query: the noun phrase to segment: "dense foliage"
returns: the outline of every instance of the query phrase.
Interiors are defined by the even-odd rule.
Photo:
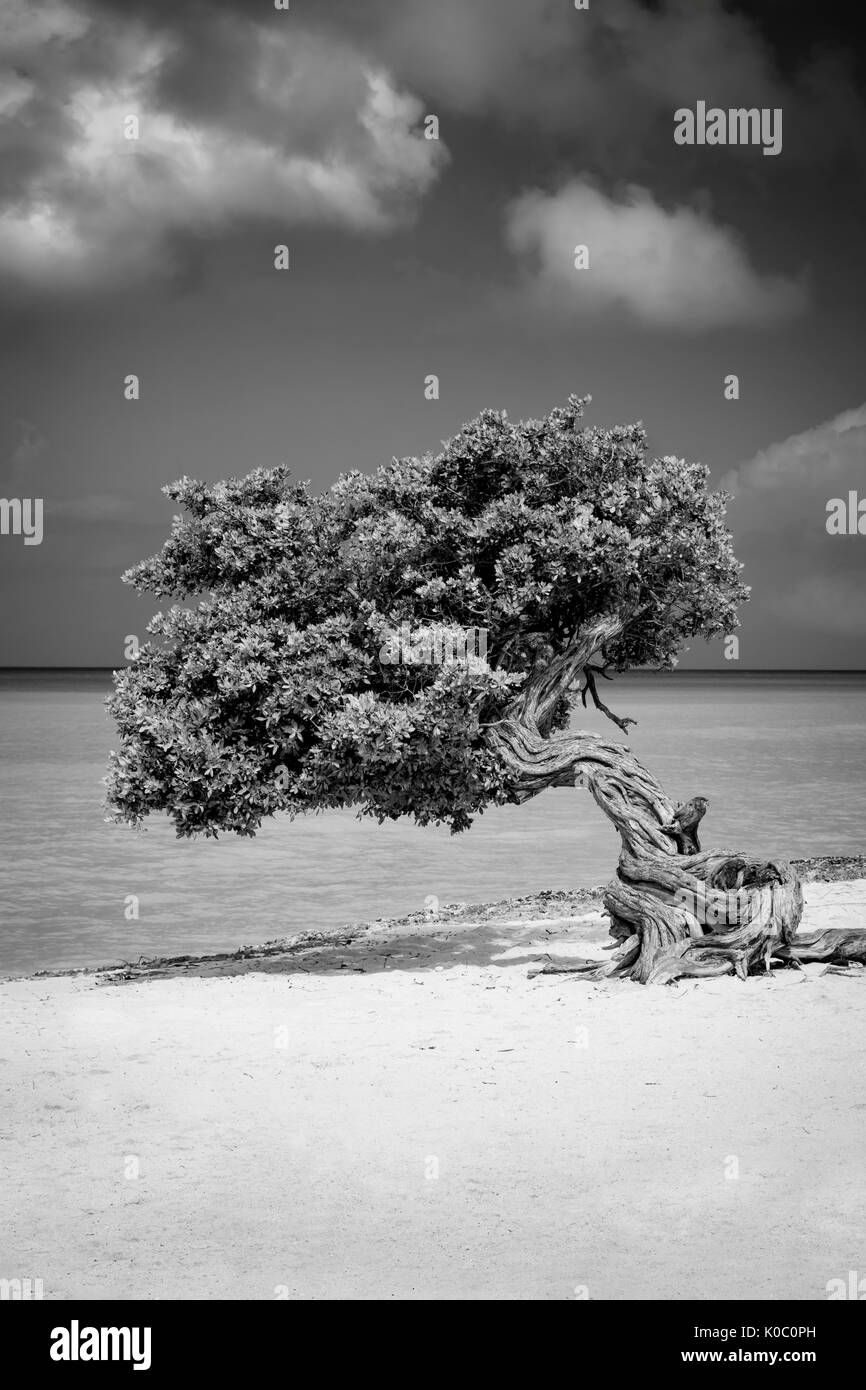
[[[460,830],[487,804],[512,798],[503,769],[485,740],[485,725],[502,718],[537,665],[564,651],[586,625],[608,611],[628,615],[625,629],[603,654],[613,671],[641,665],[671,667],[685,640],[732,631],[745,594],[724,521],[725,495],[706,491],[707,469],[672,457],[650,460],[641,424],[605,429],[580,426],[586,399],[572,398],[545,418],[513,424],[503,414],[486,410],[434,455],[393,461],[370,476],[350,471],[324,495],[313,495],[283,467],[209,486],[185,477],[164,490],[185,509],[160,553],[123,576],[138,589],[181,601],[154,618],[139,658],[116,676],[110,708],[122,736],[109,773],[109,802],[116,818],[137,824],[152,811],[170,814],[180,836],[229,830],[252,835],[266,815],[350,805],[382,819],[408,814]],[[439,664],[382,660],[391,633],[401,626],[486,629],[488,655]],[[556,723],[566,722],[573,692],[564,692]]]

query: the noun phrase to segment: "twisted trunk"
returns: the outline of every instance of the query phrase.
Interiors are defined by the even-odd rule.
[[[616,879],[606,887],[604,903],[618,947],[608,963],[584,962],[545,967],[550,971],[578,970],[594,977],[626,977],[644,983],[660,983],[684,976],[746,975],[755,969],[769,970],[771,960],[866,960],[866,932],[839,930],[795,938],[804,907],[801,883],[788,864],[758,859],[742,853],[699,850],[696,827],[706,803],[699,798],[687,808],[675,808],[657,781],[626,747],[585,732],[550,733],[550,727],[559,701],[603,646],[622,630],[622,621],[612,616],[598,623],[545,668],[537,670],[505,720],[488,731],[488,738],[507,768],[514,800],[524,802],[548,787],[585,785],[619,833],[622,845]]]

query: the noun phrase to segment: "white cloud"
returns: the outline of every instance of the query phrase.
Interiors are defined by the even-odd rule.
[[[164,99],[160,80],[178,56],[178,39],[150,33],[132,20],[100,19],[101,71],[81,58],[90,35],[75,27],[81,13],[60,3],[49,9],[57,44],[71,43],[53,58],[41,94],[38,82],[16,78],[2,99],[26,127],[37,97],[53,98],[54,118],[61,121],[61,136],[49,135],[41,162],[35,161],[24,184],[0,211],[0,269],[49,285],[138,277],[168,267],[168,248],[174,233],[210,234],[246,218],[267,218],[287,227],[306,222],[334,224],[365,232],[385,232],[406,217],[434,181],[448,155],[442,142],[424,140],[421,122],[425,110],[415,96],[397,90],[387,72],[370,66],[361,55],[320,36],[262,28],[244,18],[226,17],[220,22],[245,56],[225,119],[175,110]],[[7,51],[20,51],[33,23],[25,16],[13,41],[7,32]],[[124,122],[130,115],[139,119],[139,139],[125,139]],[[316,129],[319,148],[312,148],[303,123]]]
[[[762,632],[762,651],[792,667],[826,663],[856,667],[866,666],[866,540],[858,535],[830,535],[826,529],[828,501],[837,497],[847,502],[849,491],[866,498],[866,403],[810,429],[764,448],[721,480],[721,487],[735,494],[727,512],[738,556],[745,563],[744,580],[753,585],[752,600],[743,614],[743,640],[747,646],[751,630]],[[846,654],[840,662],[839,637],[847,642]]]
[[[724,477],[720,486],[736,495],[774,490],[790,496],[795,489],[801,494],[806,487],[815,498],[824,496],[828,487],[848,485],[845,479],[852,479],[850,486],[866,477],[866,403],[804,432],[768,446]]]
[[[800,311],[807,301],[804,286],[784,276],[761,274],[751,266],[745,247],[735,230],[714,224],[705,213],[686,206],[667,211],[657,204],[649,191],[632,186],[621,199],[608,197],[585,179],[575,179],[550,194],[537,189],[522,193],[506,210],[506,239],[513,252],[535,263],[530,284],[544,306],[598,311],[621,306],[649,325],[689,331],[728,326],[773,323]],[[575,269],[575,246],[588,246],[589,268]]]

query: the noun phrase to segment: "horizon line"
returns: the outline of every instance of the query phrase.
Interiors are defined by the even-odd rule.
[[[629,668],[617,674],[638,674],[674,676],[681,675],[720,675],[735,676],[749,674],[829,675],[856,674],[866,675],[866,668],[771,668],[745,667],[738,665],[734,667],[706,668],[680,668],[671,670],[646,667]],[[36,665],[0,665],[0,674],[22,672],[81,672],[110,673],[131,668],[134,662],[118,666]]]

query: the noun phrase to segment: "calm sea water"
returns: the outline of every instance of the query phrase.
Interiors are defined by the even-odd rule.
[[[444,902],[490,900],[547,888],[591,886],[611,876],[619,841],[586,791],[550,790],[522,808],[493,808],[462,835],[400,823],[359,822],[351,812],[267,824],[255,840],[179,842],[167,821],[153,821],[144,834],[103,822],[101,777],[116,736],[102,703],[111,681],[104,672],[0,672],[0,975],[134,959],[144,955],[221,950],[306,930],[420,909],[430,893]],[[627,675],[609,688],[613,709],[639,719],[628,742],[675,799],[703,793],[712,801],[704,828],[705,843],[789,857],[864,853],[866,674]],[[617,729],[592,711],[578,725],[617,738]],[[127,895],[139,898],[139,920],[124,920]]]

